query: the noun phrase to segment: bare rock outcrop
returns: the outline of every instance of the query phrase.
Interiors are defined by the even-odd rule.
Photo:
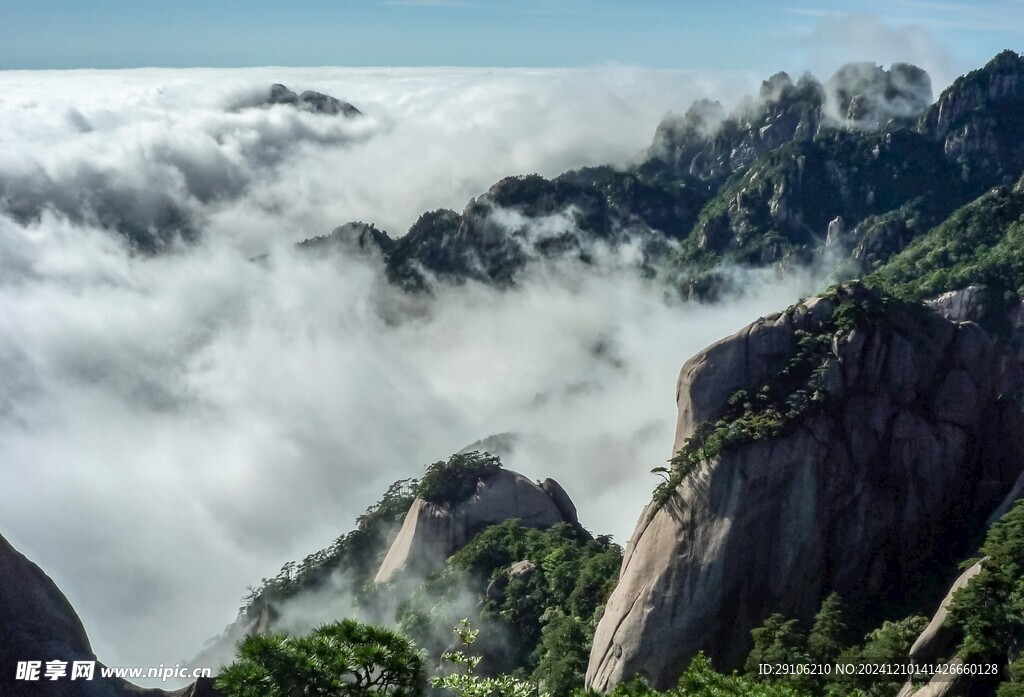
[[[925,304],[952,321],[978,321],[983,318],[985,310],[985,289],[978,285],[971,285],[961,289],[945,292],[931,299],[925,300]]]
[[[562,488],[553,480],[543,488],[521,474],[508,470],[500,470],[494,474],[478,482],[476,490],[469,499],[453,507],[436,504],[417,498],[407,514],[402,527],[387,553],[375,578],[377,583],[390,581],[405,570],[431,570],[442,564],[446,558],[470,541],[474,535],[485,527],[516,518],[526,527],[545,528],[563,522],[576,523],[575,517],[567,514],[576,510]]]
[[[977,180],[987,185],[997,183],[1005,176],[1016,178],[1019,174],[1021,161],[1024,156],[1024,144],[1013,134],[1019,132],[1020,118],[1019,108],[1014,108],[1024,94],[1024,57],[1012,51],[1006,50],[997,55],[983,68],[971,72],[959,78],[943,92],[938,100],[921,119],[920,127],[925,136],[941,145],[946,158],[962,166],[963,180]]]
[[[68,600],[52,580],[35,564],[15,549],[7,540],[0,536],[0,695],[7,697],[189,697],[203,695],[214,697],[218,694],[207,679],[172,693],[154,689],[143,689],[117,678],[101,678],[100,673],[101,663],[95,663],[93,680],[70,680],[71,668],[74,661],[96,661],[85,628]],[[17,680],[18,662],[41,661],[40,680]],[[67,677],[49,681],[44,675],[45,664],[50,661],[67,662]]]
[[[730,396],[781,380],[792,360],[816,336],[831,342],[816,370],[815,409],[800,413],[774,437],[742,441],[696,463],[664,503],[653,502],[644,512],[627,547],[619,581],[597,629],[587,674],[587,687],[602,691],[639,674],[659,689],[671,686],[697,651],[704,651],[719,668],[739,667],[750,648],[750,630],[774,612],[807,620],[830,591],[848,598],[903,600],[917,592],[925,576],[951,571],[950,544],[982,529],[986,518],[1015,483],[1024,449],[1020,407],[1004,400],[993,343],[976,324],[953,322],[925,309],[898,305],[877,307],[852,329],[836,330],[836,319],[852,308],[841,295],[804,302],[783,314],[764,318],[691,358],[682,369],[677,397],[679,412],[675,451],[682,449],[701,424],[716,422],[726,414]],[[855,285],[852,296],[868,293]]]
[[[910,658],[925,663],[931,663],[949,656],[956,647],[957,636],[955,630],[945,625],[948,609],[955,593],[967,585],[970,580],[982,570],[982,562],[978,561],[963,572],[955,581],[928,624],[912,645],[909,654]]]
[[[0,537],[0,693],[7,695],[92,695],[119,694],[115,688],[104,690],[66,683],[15,681],[17,662],[22,661],[40,661],[59,660],[69,662],[95,660],[85,629],[65,596],[42,570],[12,547],[6,540]]]

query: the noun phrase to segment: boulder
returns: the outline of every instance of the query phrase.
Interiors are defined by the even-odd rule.
[[[572,500],[558,482],[550,478],[548,478],[541,482],[541,487],[552,499],[565,521],[574,525],[578,525],[578,517],[577,510]]]
[[[507,571],[508,578],[521,578],[530,576],[537,571],[537,566],[531,560],[520,560],[510,565]]]
[[[944,293],[923,302],[930,307],[949,319],[956,321],[979,321],[984,317],[985,299],[984,287],[977,285],[972,285],[965,288]]]
[[[479,481],[475,493],[467,500],[453,507],[431,503],[419,498],[414,501],[396,538],[389,549],[374,580],[379,583],[389,581],[406,571],[425,573],[435,569],[485,527],[517,518],[525,527],[544,528],[563,522],[576,523],[564,514],[556,500],[543,488],[521,474],[508,470],[500,470],[493,475]],[[560,505],[574,512],[575,508],[559,485],[549,487],[564,497]]]
[[[491,580],[486,588],[485,595],[487,599],[499,603],[504,601],[506,597],[505,593],[510,581],[514,579],[526,580],[535,574],[538,567],[532,561],[523,559],[515,562],[508,567],[504,573]]]
[[[833,339],[826,372],[838,371],[837,377],[826,381],[829,397],[825,407],[798,417],[780,436],[726,448],[688,473],[666,503],[647,506],[626,549],[620,578],[597,629],[586,678],[587,687],[603,692],[639,674],[660,690],[671,687],[695,653],[703,650],[718,668],[740,667],[751,646],[750,631],[774,611],[809,622],[824,597],[832,590],[867,607],[880,598],[898,602],[919,593],[923,580],[956,564],[949,546],[966,546],[1016,480],[1024,447],[1020,409],[999,398],[994,345],[977,325],[951,322],[934,313],[900,308]],[[818,332],[835,307],[832,300],[811,299],[780,315],[764,318],[694,356],[683,367],[678,385],[679,420],[674,451],[680,450],[701,422],[714,422],[725,413],[728,396],[741,389],[754,392],[777,377],[797,348],[797,331]]]

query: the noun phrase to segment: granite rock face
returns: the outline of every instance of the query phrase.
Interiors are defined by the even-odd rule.
[[[985,310],[985,289],[977,285],[972,285],[965,288],[944,293],[925,301],[925,304],[938,312],[948,319],[956,321],[978,321],[983,318]]]
[[[113,695],[122,694],[113,686],[107,688],[46,681],[34,683],[15,680],[17,662],[32,660],[45,662],[49,660],[74,661],[94,661],[95,657],[84,627],[65,596],[41,569],[18,552],[0,536],[0,693],[7,695]]]
[[[950,627],[944,626],[950,604],[956,592],[967,585],[971,579],[982,570],[982,561],[978,561],[963,572],[955,581],[928,624],[915,641],[910,650],[909,657],[923,663],[929,663],[934,662],[952,654],[957,645],[957,632]]]
[[[545,528],[564,522],[575,524],[575,507],[558,483],[548,479],[543,488],[522,475],[508,470],[502,470],[479,481],[475,493],[467,500],[453,507],[436,504],[417,498],[407,514],[402,527],[387,553],[375,578],[377,583],[390,581],[405,572],[428,572],[443,564],[444,560],[471,540],[473,536],[487,526],[517,519],[526,527]]]
[[[739,667],[750,648],[750,631],[773,612],[808,620],[830,591],[849,599],[912,596],[926,576],[950,573],[949,544],[983,528],[985,519],[1014,485],[1024,450],[1020,408],[1000,398],[1006,388],[997,372],[994,345],[976,324],[952,322],[935,313],[900,309],[832,338],[831,351],[822,364],[825,407],[798,418],[782,436],[727,448],[686,475],[667,503],[647,506],[627,548],[619,581],[598,627],[587,673],[587,686],[603,691],[638,674],[660,689],[671,686],[697,651],[704,651],[719,668]],[[800,332],[821,332],[836,308],[831,300],[812,299],[784,314],[764,318],[687,360],[679,377],[677,452],[699,425],[722,418],[730,395],[741,389],[753,393],[774,379],[797,349]]]
[[[1024,57],[1011,51],[1004,51],[992,59],[985,67],[958,78],[921,119],[921,131],[932,141],[940,144],[946,157],[960,166],[961,176],[965,181],[976,181],[982,186],[998,184],[1006,175],[1016,180],[1024,154],[1024,145],[1019,136],[1022,120],[1019,104],[1024,95]]]
[[[209,679],[172,693],[154,689],[143,689],[119,679],[100,677],[101,664],[97,662],[94,669],[94,679],[90,681],[65,678],[53,681],[43,678],[37,681],[17,680],[17,664],[23,661],[60,661],[67,662],[69,676],[73,661],[96,661],[85,628],[68,600],[52,580],[35,564],[11,546],[7,540],[0,536],[0,695],[7,697],[194,697],[217,697]]]

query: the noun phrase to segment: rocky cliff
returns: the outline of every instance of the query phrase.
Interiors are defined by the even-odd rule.
[[[686,361],[678,383],[678,420],[673,477],[643,514],[626,551],[618,585],[597,628],[587,674],[587,686],[603,691],[638,674],[662,689],[671,685],[695,653],[705,651],[720,668],[737,668],[750,647],[750,631],[772,612],[808,620],[829,591],[867,606],[903,603],[922,592],[930,578],[955,576],[956,557],[1011,488],[1020,470],[1024,431],[1019,407],[1004,397],[1012,386],[995,371],[995,345],[976,324],[953,322],[923,308],[898,303],[855,285],[762,319]]]
[[[1003,51],[992,59],[985,67],[971,72],[957,79],[921,119],[920,130],[932,141],[941,144],[944,154],[958,165],[963,179],[979,182],[983,187],[1015,180],[1020,174],[1021,163],[1024,159],[1024,141],[1021,137],[1023,125],[1020,104],[1024,96],[1024,57],[1010,51]]]
[[[861,271],[874,270],[989,187],[1013,182],[1024,168],[1024,58],[1007,50],[979,69],[955,81],[933,104],[931,82],[925,71],[911,65],[848,64],[823,83],[808,74],[795,80],[781,72],[764,81],[758,94],[742,101],[730,114],[719,104],[701,99],[682,115],[670,115],[659,125],[644,162],[626,169],[607,166],[570,171],[550,181],[536,175],[507,177],[470,202],[462,211],[440,210],[425,213],[401,238],[375,234],[372,246],[382,252],[389,279],[409,289],[427,290],[435,279],[457,281],[469,279],[502,286],[515,285],[518,274],[533,262],[566,257],[588,263],[609,251],[629,249],[629,262],[649,273],[677,274],[686,291],[717,287],[712,267],[723,259],[753,266],[809,262],[828,244],[834,258],[850,254]]]
[[[823,84],[807,73],[795,81],[785,72],[777,73],[763,82],[756,98],[744,101],[728,115],[719,103],[706,100],[697,101],[681,116],[669,116],[659,126],[647,155],[664,163],[677,172],[707,180],[721,179],[751,166],[759,156],[795,139],[811,139],[824,128],[875,130],[894,120],[914,119],[920,115],[932,101],[931,81],[926,72],[912,65],[896,63],[888,70],[871,63],[846,64]]]
[[[520,474],[507,470],[500,470],[492,475],[479,481],[474,492],[468,499],[455,505],[436,504],[418,498],[414,501],[397,536],[388,551],[374,579],[376,583],[387,582],[408,569],[421,573],[434,570],[485,527],[516,519],[527,527],[546,528],[562,522],[577,525],[575,507],[558,482],[548,479],[540,486]]]
[[[173,693],[143,689],[119,679],[106,679],[99,676],[101,664],[96,664],[93,681],[67,679],[53,681],[43,678],[37,681],[16,680],[17,664],[23,661],[63,661],[68,663],[68,674],[73,661],[96,661],[85,628],[65,596],[46,574],[0,536],[0,695],[7,697],[199,697],[217,697],[209,681],[205,680]]]

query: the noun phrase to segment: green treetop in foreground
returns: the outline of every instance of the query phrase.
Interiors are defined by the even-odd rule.
[[[418,697],[424,693],[425,677],[422,655],[407,638],[389,630],[347,619],[322,626],[307,636],[293,637],[281,634],[249,635],[238,645],[238,660],[223,670],[215,686],[228,697]]]

